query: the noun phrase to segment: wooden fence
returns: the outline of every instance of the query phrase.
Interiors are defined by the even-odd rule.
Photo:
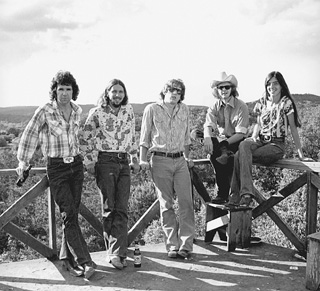
[[[43,175],[40,181],[31,188],[0,215],[0,228],[7,232],[45,257],[52,260],[57,258],[57,243],[55,211],[55,204],[50,193],[45,168],[33,168],[30,173]],[[303,174],[279,191],[282,197],[271,197],[267,199],[256,190],[256,199],[259,205],[252,210],[253,220],[265,212],[266,212],[301,254],[306,256],[306,239],[300,239],[290,226],[283,220],[273,207],[274,206],[303,186],[307,184],[306,223],[306,236],[316,232],[317,222],[317,215],[318,193],[320,186],[320,180],[319,176],[320,168],[320,162],[303,162],[295,160],[281,160],[269,167],[275,167],[293,169],[303,171]],[[12,222],[15,216],[33,200],[46,192],[48,197],[49,245],[47,246]],[[149,224],[159,213],[159,201],[157,199],[128,232],[128,245],[130,245],[135,239]],[[192,181],[195,188],[205,202],[210,202],[210,197],[198,174],[197,165],[210,164],[208,159],[194,160],[195,167],[190,170]],[[93,215],[91,211],[82,203],[80,206],[80,213],[98,233],[102,237],[102,225],[99,219]],[[9,175],[16,175],[15,169],[0,169],[0,176]]]

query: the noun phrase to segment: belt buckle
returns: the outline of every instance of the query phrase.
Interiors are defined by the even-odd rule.
[[[117,157],[120,159],[123,159],[124,157],[124,153],[117,153]]]
[[[63,162],[66,163],[70,163],[74,162],[74,157],[63,157]]]

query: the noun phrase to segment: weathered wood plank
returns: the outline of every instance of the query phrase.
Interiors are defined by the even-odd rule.
[[[158,214],[159,216],[160,208],[160,203],[158,199],[155,200],[155,201],[149,208],[141,217],[129,231],[128,234],[128,246],[132,245],[131,244],[135,239],[149,224]]]
[[[55,251],[42,243],[35,238],[33,236],[26,232],[16,225],[10,222],[8,222],[3,228],[6,232],[10,234],[36,251],[45,257],[51,260],[56,259],[57,255]]]
[[[103,228],[102,224],[98,218],[82,203],[80,203],[80,210],[79,208],[80,213],[88,222],[96,231],[99,235],[103,237]]]
[[[190,169],[190,174],[192,182],[192,183],[200,196],[204,201],[205,202],[211,202],[211,199],[207,191],[199,177],[199,176],[196,169],[194,167]]]
[[[307,174],[305,173],[299,177],[295,180],[287,185],[282,189],[278,192],[284,197],[278,197],[272,196],[266,200],[264,201],[255,208],[254,209],[252,213],[253,218],[255,218],[266,212],[266,210],[274,206],[287,197],[293,193],[301,187],[307,183]]]
[[[57,242],[56,225],[55,206],[55,202],[52,195],[51,194],[50,189],[49,187],[47,191],[48,203],[48,218],[49,234],[49,247],[53,249],[55,251],[57,251]]]
[[[313,173],[309,172],[308,175],[307,189],[306,216],[306,236],[310,234],[315,233],[317,229],[317,215],[318,195],[318,190],[314,185],[312,182],[311,178]]]
[[[306,274],[306,288],[314,291],[319,290],[320,282],[320,271],[319,273],[320,267],[320,234],[319,232],[308,236],[308,244]]]
[[[290,241],[297,249],[301,254],[305,255],[306,251],[304,243],[297,237],[295,233],[289,225],[284,221],[282,219],[278,214],[273,208],[271,208],[266,210],[266,212],[269,216]],[[259,204],[265,201],[266,199],[261,195],[257,189],[253,189],[255,190],[255,198]]]
[[[39,182],[30,189],[14,203],[4,212],[0,215],[0,230],[17,215],[20,211],[22,209],[25,207],[33,200],[37,197],[41,195],[47,189],[49,184],[48,183],[47,176],[44,176]]]
[[[0,169],[0,176],[6,176],[10,175],[15,176],[18,178],[18,176],[15,169]],[[29,175],[46,174],[46,168],[44,167],[38,168],[31,168]]]
[[[320,173],[320,162],[304,162],[299,160],[293,159],[281,159],[275,163],[267,166],[268,167],[286,168],[304,171],[308,171]],[[198,160],[194,160],[194,165],[197,165],[210,164],[210,160],[208,159],[200,159]],[[254,163],[255,165],[267,167],[265,165],[257,163]]]

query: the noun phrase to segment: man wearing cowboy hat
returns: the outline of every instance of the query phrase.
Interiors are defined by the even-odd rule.
[[[228,75],[223,71],[220,76],[211,82],[212,93],[214,97],[213,105],[207,109],[206,120],[204,126],[204,145],[205,149],[210,155],[210,160],[215,169],[218,189],[217,195],[213,200],[214,203],[224,203],[228,201],[230,186],[230,182],[233,170],[233,155],[238,149],[239,144],[246,136],[249,124],[249,114],[247,105],[243,101],[238,99],[237,87],[238,83],[234,75]]]

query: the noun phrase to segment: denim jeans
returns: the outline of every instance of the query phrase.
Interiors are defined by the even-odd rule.
[[[230,201],[237,203],[240,201],[241,195],[248,194],[254,195],[254,191],[252,177],[252,166],[253,162],[262,163],[260,164],[268,165],[273,163],[277,161],[283,157],[285,151],[285,147],[284,142],[269,142],[265,143],[260,141],[254,141],[251,139],[247,139],[240,143],[238,152],[234,155],[234,169],[231,184],[231,196]]]
[[[96,165],[96,181],[101,195],[102,215],[102,219],[105,245],[107,250],[107,260],[110,260],[116,257],[126,258],[127,254],[127,237],[128,231],[127,227],[128,219],[128,202],[130,194],[130,170],[128,160],[127,158],[120,158],[104,154],[98,156],[98,161]]]
[[[165,243],[167,251],[172,250],[182,250],[193,251],[193,241],[195,229],[193,202],[191,187],[191,179],[187,163],[184,157],[173,159],[175,158],[164,157],[152,155],[150,164],[152,176],[157,192],[160,204],[160,214],[162,227],[165,235]],[[174,195],[177,195],[179,210],[179,217],[178,221],[173,207],[174,203]]]
[[[79,156],[73,163],[63,163],[62,161],[54,160],[47,165],[47,172],[51,194],[59,208],[63,222],[63,232],[59,259],[69,259],[74,266],[91,262],[91,257],[81,231],[78,221],[79,205],[80,207],[82,189],[84,176],[82,160]]]
[[[210,160],[215,170],[216,176],[216,181],[218,189],[218,194],[216,195],[226,200],[227,200],[229,196],[230,188],[230,184],[232,176],[233,170],[234,162],[232,157],[229,158],[227,164],[223,165],[216,161],[216,158],[220,156],[221,152],[219,148],[219,142],[217,138],[213,137],[212,136],[213,150],[213,154],[210,155]],[[229,145],[228,150],[233,151],[231,152],[236,153],[238,149],[239,145],[241,141]]]

